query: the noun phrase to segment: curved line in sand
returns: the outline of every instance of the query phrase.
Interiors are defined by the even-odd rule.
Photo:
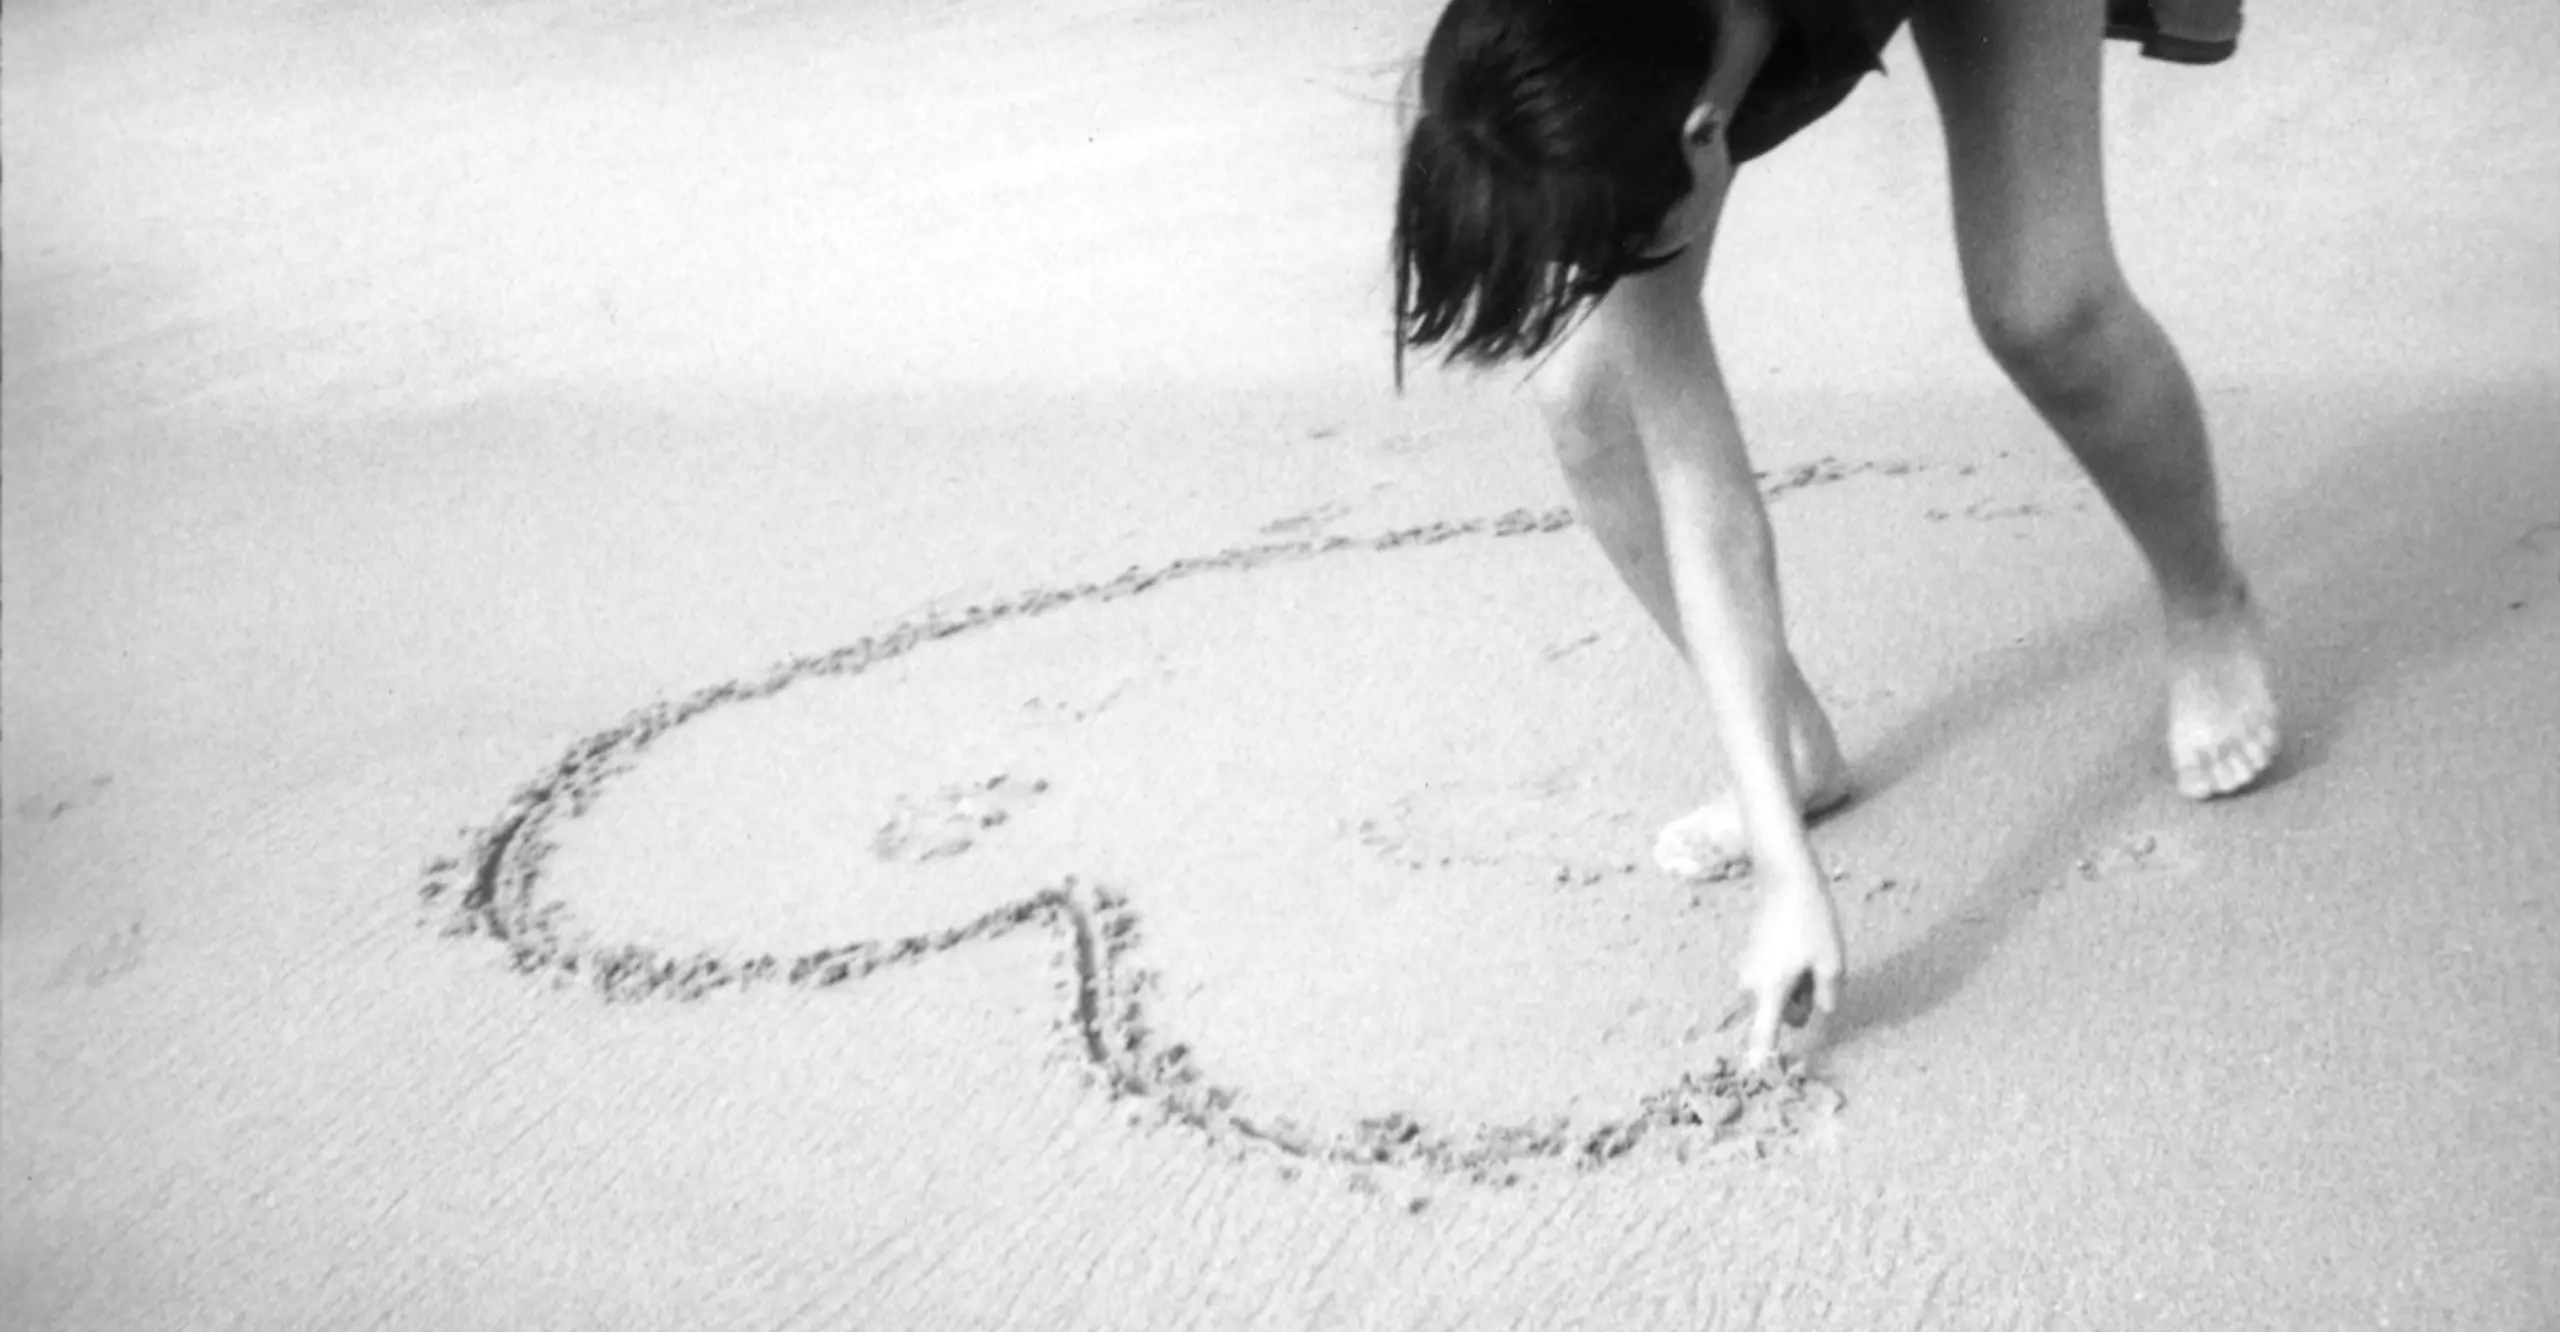
[[[1186,1045],[1158,1040],[1146,1016],[1152,974],[1121,963],[1138,941],[1138,917],[1119,893],[1069,877],[955,927],[921,935],[832,945],[795,956],[669,955],[644,946],[598,942],[577,926],[566,904],[537,892],[554,823],[583,814],[603,785],[633,766],[659,736],[716,708],[766,698],[805,679],[852,676],[936,640],[1076,604],[1126,599],[1168,582],[1214,572],[1236,573],[1343,551],[1381,552],[1479,536],[1502,538],[1558,532],[1575,525],[1570,510],[1560,508],[1427,524],[1366,537],[1329,536],[1246,546],[1127,571],[1106,582],[1032,589],[1009,599],[904,623],[831,652],[792,659],[749,681],[730,681],[650,705],[572,746],[550,769],[523,785],[496,819],[467,833],[463,852],[428,865],[419,897],[445,913],[444,936],[485,938],[505,947],[512,970],[565,986],[584,979],[605,1000],[699,999],[719,990],[770,983],[825,989],[1032,926],[1055,931],[1071,946],[1072,1027],[1088,1076],[1112,1097],[1151,1101],[1168,1122],[1183,1122],[1211,1137],[1254,1141],[1289,1157],[1354,1166],[1410,1166],[1481,1183],[1514,1183],[1521,1167],[1547,1160],[1589,1168],[1623,1157],[1651,1135],[1678,1133],[1678,1158],[1755,1158],[1841,1107],[1837,1091],[1791,1067],[1769,1075],[1745,1073],[1726,1058],[1646,1097],[1633,1114],[1577,1128],[1562,1118],[1432,1131],[1402,1112],[1370,1117],[1331,1133],[1237,1111],[1238,1092],[1206,1081]],[[1828,473],[1800,469],[1769,487],[1772,494],[1845,476],[1835,465]]]

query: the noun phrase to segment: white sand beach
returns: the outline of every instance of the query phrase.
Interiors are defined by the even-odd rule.
[[[0,19],[0,1321],[10,1328],[2549,1328],[2560,1324],[2560,103],[2560,11],[2499,4],[2255,6],[2237,59],[2198,70],[2108,53],[2109,179],[2120,248],[2205,394],[2238,550],[2268,611],[2290,748],[2261,790],[2200,807],[2168,782],[2147,582],[2104,505],[1978,347],[1962,309],[1935,118],[1907,37],[1846,107],[1740,178],[1709,299],[1778,532],[1792,629],[1857,771],[1858,799],[1816,831],[1850,937],[1848,997],[1791,1089],[1737,1083],[1725,1013],[1751,885],[1677,880],[1650,862],[1654,829],[1722,788],[1702,698],[1578,526],[1515,374],[1388,376],[1386,236],[1400,82],[1436,7],[1153,1],[192,6],[42,0]]]

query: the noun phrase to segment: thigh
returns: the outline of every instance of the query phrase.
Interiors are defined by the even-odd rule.
[[[2105,0],[1918,0],[1911,23],[1944,126],[1959,251],[1976,314],[2003,321],[2068,310],[2120,284],[2105,207],[2100,108]]]

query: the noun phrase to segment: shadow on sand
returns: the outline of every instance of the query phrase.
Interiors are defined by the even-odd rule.
[[[2548,423],[2560,417],[2560,392],[2542,384],[2488,389],[2341,422],[2366,436],[2257,518],[2235,525],[2267,614],[2287,749],[2260,789],[2316,773],[2382,686],[2461,653],[2512,614],[2527,579],[2549,597],[2560,555],[2560,458],[2548,444]],[[2166,777],[2155,722],[2147,719],[2077,778],[2000,820],[2007,832],[1994,868],[1952,904],[1921,936],[1859,977],[1833,1030],[1835,1042],[1893,1029],[1935,1008],[1962,988],[2093,834],[2131,809]],[[2064,687],[2131,654],[2155,652],[2149,597],[2128,596],[2093,614],[2059,625],[1993,669],[1935,700],[1887,736],[1868,762],[1876,790],[1893,785],[1964,734],[1994,725],[2020,701]]]

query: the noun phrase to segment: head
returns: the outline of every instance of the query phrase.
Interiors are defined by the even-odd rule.
[[[1428,41],[1419,72],[1419,107],[1405,146],[1392,243],[1396,280],[1396,362],[1399,381],[1406,347],[1439,345],[1450,359],[1484,364],[1537,355],[1621,278],[1656,265],[1646,255],[1664,217],[1691,189],[1692,175],[1680,132],[1711,66],[1711,41],[1703,6],[1674,0],[1451,0]]]

